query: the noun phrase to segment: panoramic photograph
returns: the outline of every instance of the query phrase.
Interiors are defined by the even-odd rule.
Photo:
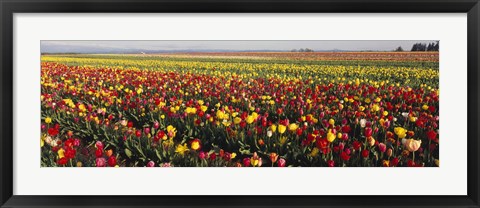
[[[344,40],[340,41],[322,40],[249,41],[241,40],[217,41],[171,41],[41,40],[41,86],[40,167],[287,167],[439,167],[439,40]]]

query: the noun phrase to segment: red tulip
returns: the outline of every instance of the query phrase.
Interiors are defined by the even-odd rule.
[[[329,167],[334,167],[335,166],[335,162],[332,160],[328,160],[327,163]]]
[[[433,140],[435,140],[437,136],[437,133],[433,130],[431,130],[427,132],[427,135],[428,139]]]
[[[137,130],[135,134],[136,136],[140,138],[142,135],[142,131],[141,130]]]
[[[365,150],[362,151],[362,157],[367,158],[369,156],[370,152],[370,151],[365,149]]]
[[[366,127],[364,131],[365,137],[371,137],[373,132],[373,131],[370,127]]]
[[[280,158],[277,163],[278,165],[278,167],[285,167],[286,165],[286,160],[282,158]]]
[[[343,151],[340,155],[340,158],[341,156],[342,160],[347,161],[349,160],[351,156],[346,153],[348,152]]]
[[[57,162],[58,165],[63,165],[67,164],[68,161],[66,157],[65,157],[58,159]]]
[[[245,167],[249,167],[251,162],[250,159],[251,158],[244,158],[243,160],[243,164]]]
[[[352,145],[355,150],[359,150],[362,144],[361,142],[355,140],[353,143],[353,145]]]
[[[115,167],[113,166],[117,165],[117,161],[115,156],[110,156],[108,159],[108,165],[111,167]]]
[[[399,159],[398,158],[393,158],[395,159],[392,159],[390,167],[391,166],[397,166],[399,162]]]
[[[96,157],[98,158],[103,156],[103,150],[101,149],[97,149],[95,152]]]

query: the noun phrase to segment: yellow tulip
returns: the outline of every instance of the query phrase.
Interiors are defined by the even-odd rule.
[[[185,152],[189,150],[187,146],[187,144],[182,144],[184,145],[178,144],[180,145],[177,145],[175,152],[180,154],[183,155],[184,155]]]
[[[328,142],[332,143],[336,138],[336,135],[330,131],[327,133],[327,138]]]
[[[407,130],[401,127],[395,127],[394,130],[395,134],[401,139],[406,137]]]
[[[289,130],[292,131],[296,131],[297,130],[299,126],[295,123],[293,123],[289,125]]]
[[[282,134],[286,131],[286,126],[285,126],[281,124],[279,124],[278,129],[279,133]]]
[[[429,108],[429,106],[425,104],[422,106],[423,111],[424,110],[428,110]]]
[[[273,133],[276,132],[277,126],[274,124],[273,123],[270,127],[270,128]]]
[[[65,153],[64,149],[62,148],[60,148],[57,152],[59,158],[61,158],[65,157],[64,153]]]
[[[333,119],[329,119],[329,121],[328,121],[330,125],[334,125],[335,124],[335,120]]]
[[[237,117],[235,117],[234,120],[234,124],[238,124],[243,120],[241,118]]]
[[[254,116],[251,115],[246,118],[246,122],[249,124],[253,123],[255,119]]]

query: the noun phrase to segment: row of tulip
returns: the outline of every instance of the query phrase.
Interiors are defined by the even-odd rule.
[[[253,167],[317,166],[334,167],[394,167],[405,166],[412,167],[439,166],[439,97],[437,69],[400,67],[342,66],[270,64],[209,62],[193,57],[188,61],[106,58],[43,56],[41,75],[41,108],[42,112],[41,159],[42,166],[147,167]]]

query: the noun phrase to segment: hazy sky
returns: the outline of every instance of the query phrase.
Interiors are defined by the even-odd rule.
[[[315,41],[317,40],[299,41],[238,41],[235,40],[231,41],[41,41],[41,53],[65,53],[69,52],[74,53],[97,52],[122,52],[133,50],[158,51],[164,51],[187,50],[193,51],[232,50],[236,51],[249,50],[287,50],[303,48],[310,48],[317,51],[328,50],[350,50],[354,51],[363,50],[392,50],[399,46],[406,50],[410,50],[413,44],[419,42],[428,43],[434,40],[393,40],[371,41]]]

